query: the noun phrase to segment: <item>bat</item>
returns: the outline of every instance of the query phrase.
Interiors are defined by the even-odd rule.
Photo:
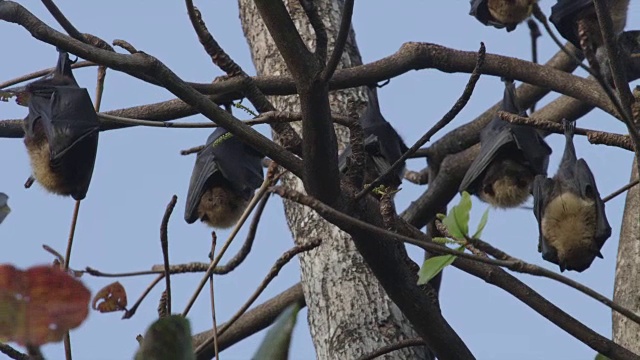
[[[48,191],[55,194],[72,197],[77,201],[85,198],[91,181],[97,150],[99,134],[99,121],[87,89],[79,87],[71,71],[71,62],[67,53],[58,49],[59,55],[57,65],[54,71],[46,76],[27,85],[25,92],[29,113],[24,122],[24,142],[29,155],[34,178]]]
[[[189,225],[199,219],[213,228],[227,228],[235,224],[246,208],[255,191],[263,182],[262,155],[251,147],[242,142],[222,127],[218,127],[208,138],[205,146],[197,155],[189,186],[185,210],[185,220]]]
[[[625,73],[625,77],[629,82],[640,77],[640,31],[627,31],[622,33],[618,37],[618,56],[621,58],[623,66],[621,70]],[[615,89],[615,86],[611,69],[607,52],[604,46],[600,46],[596,51],[596,59],[600,67],[601,73],[605,80]]]
[[[596,12],[592,0],[558,0],[556,4],[552,6],[552,12],[549,19],[554,25],[562,37],[569,41],[580,50],[581,48],[578,31],[578,21],[583,20],[590,35],[591,45],[594,51],[602,45],[602,37],[598,23]],[[629,0],[608,0],[607,4],[609,8],[613,25],[613,31],[616,35],[622,33],[626,25]]]
[[[512,208],[522,205],[530,195],[532,184],[536,175],[546,175],[549,161],[549,157],[552,151],[537,130],[528,126],[511,124],[501,119],[496,115],[492,120],[480,133],[480,152],[471,164],[460,185],[459,191],[465,190],[497,208]],[[515,85],[512,80],[505,80],[505,88],[501,109],[506,112],[527,116],[525,111],[520,109],[516,101]]]
[[[505,28],[509,32],[513,31],[517,25],[527,19],[532,14],[533,6],[538,0],[471,0],[471,9],[469,14],[485,25],[490,25],[500,29]]]
[[[534,214],[538,222],[539,232],[539,242],[538,251],[542,253],[543,259],[558,265],[561,271],[570,270],[581,272],[590,267],[595,257],[602,258],[601,249],[612,232],[605,213],[605,205],[599,194],[594,177],[588,165],[584,159],[577,159],[573,139],[575,127],[575,123],[563,120],[566,143],[564,153],[558,171],[552,179],[539,175],[535,178],[533,187],[534,205]]]
[[[364,133],[364,143],[366,152],[364,182],[371,183],[379,176],[387,171],[408,149],[403,140],[390,123],[386,121],[381,112],[376,92],[374,87],[367,86],[367,94],[369,101],[365,110],[359,119],[361,125]],[[382,183],[386,186],[394,188],[400,187],[405,169],[404,163],[400,168],[384,177]],[[348,166],[348,157],[353,153],[349,143],[339,157],[339,168],[342,173],[346,173]]]

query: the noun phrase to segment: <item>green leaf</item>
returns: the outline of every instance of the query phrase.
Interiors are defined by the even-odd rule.
[[[449,213],[446,218],[442,221],[451,235],[456,238],[464,238],[468,233],[469,215],[472,205],[471,198],[468,192],[464,191],[461,196],[459,204],[454,206]]]
[[[190,324],[189,321],[180,315],[172,315],[160,319],[154,322],[149,328],[145,334],[141,345],[136,353],[135,360],[172,360],[176,359],[195,360],[194,350],[192,345]]]
[[[436,214],[436,218],[441,221],[445,219],[446,217],[446,215],[441,213],[437,213],[439,214]]]
[[[419,277],[417,285],[423,285],[429,281],[439,273],[447,266],[453,263],[457,256],[448,254],[429,258],[430,259],[425,260],[418,274]],[[463,251],[464,246],[461,246],[456,249],[458,251]]]
[[[297,319],[297,315],[301,307],[298,303],[295,303],[286,308],[278,317],[273,325],[266,335],[252,359],[253,360],[286,360],[288,356],[292,334]]]
[[[597,354],[594,360],[610,360],[609,358],[601,354]]]
[[[473,236],[474,239],[477,239],[481,237],[482,232],[487,224],[489,212],[489,208],[487,208],[484,212],[481,218],[480,222],[476,231]]]

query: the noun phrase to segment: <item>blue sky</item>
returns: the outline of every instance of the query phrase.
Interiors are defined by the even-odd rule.
[[[169,226],[170,262],[206,261],[210,245],[210,230],[202,224],[186,225],[182,216],[191,170],[196,157],[180,156],[179,150],[203,143],[211,131],[204,129],[137,128],[102,133],[92,184],[81,210],[71,266],[79,269],[89,266],[108,272],[144,270],[162,262],[158,230],[165,207],[174,193],[178,195],[178,204]],[[596,353],[503,291],[455,269],[446,269],[441,294],[442,312],[479,359],[541,359],[545,358],[592,359]],[[402,7],[384,1],[356,1],[353,21],[357,42],[365,63],[393,54],[406,41],[437,43],[457,49],[475,51],[483,40],[489,52],[530,60],[529,32],[525,25],[510,33],[484,26],[468,15],[469,3],[465,0],[441,1],[405,0]],[[164,62],[186,81],[208,82],[221,74],[203,50],[192,29],[183,2],[130,1],[116,0],[107,3],[94,1],[57,3],[80,31],[95,34],[109,42],[121,38]],[[27,155],[21,139],[0,140],[0,166],[5,170],[0,178],[0,191],[7,193],[12,212],[0,227],[0,263],[11,263],[24,268],[53,260],[40,246],[44,243],[64,253],[74,201],[47,194],[37,185],[26,191],[22,185],[30,173]],[[405,74],[378,91],[382,112],[410,145],[450,108],[462,91],[469,76],[429,70]],[[280,199],[273,198],[267,207],[253,249],[246,262],[233,273],[216,278],[216,305],[219,322],[225,321],[247,299],[281,253],[293,246]],[[75,359],[130,359],[138,345],[135,339],[157,317],[156,306],[163,286],[157,286],[131,320],[120,320],[121,313],[103,314],[92,311],[86,322],[71,333]],[[558,271],[556,266],[543,261],[537,251],[537,228],[532,211],[515,209],[510,211],[492,210],[483,238],[518,258]],[[54,47],[37,41],[19,26],[0,22],[0,47],[13,50],[4,54],[0,63],[0,81],[54,65],[57,57]],[[545,279],[516,275],[571,315],[605,336],[611,336],[611,315],[608,308],[567,287]],[[206,23],[220,44],[249,74],[255,73],[241,28],[236,1],[197,1]],[[595,174],[601,194],[607,195],[629,181],[631,153],[614,148],[590,145],[583,136],[576,139],[578,155],[586,159]],[[614,233],[603,248],[604,260],[597,259],[586,272],[565,274],[611,298],[624,195],[607,203],[606,211]],[[169,92],[114,71],[108,71],[102,111],[172,99]],[[468,105],[440,135],[472,119],[501,98],[503,86],[498,78],[482,77]],[[291,350],[291,359],[307,359],[316,357],[306,323],[306,309],[300,315]],[[183,310],[201,275],[178,275],[172,281],[174,312]],[[261,303],[299,281],[298,261],[291,261],[257,301]],[[194,333],[211,327],[209,297],[201,295],[189,315]],[[622,124],[600,111],[592,111],[578,126],[625,132]],[[251,356],[264,335],[263,331],[224,352],[224,359],[245,359]],[[153,277],[121,278],[132,304]],[[405,182],[396,200],[400,211],[425,189]],[[40,1],[26,0],[20,3],[53,27],[59,29]],[[554,151],[549,170],[554,174],[563,150],[563,137],[554,134],[547,139]],[[92,93],[95,86],[95,67],[75,70],[76,79]],[[0,103],[0,119],[25,117],[27,110],[12,103]],[[540,39],[539,59],[542,63],[557,51],[547,35]],[[83,281],[94,293],[114,279],[85,277]],[[43,347],[47,359],[64,359],[61,343]],[[637,28],[640,5],[632,2],[627,29]],[[471,223],[477,222],[486,206],[475,199]],[[424,167],[424,160],[411,160],[407,166],[415,171]],[[418,261],[423,256],[419,249],[408,247],[412,257]],[[541,6],[548,15],[553,2],[543,1]],[[226,259],[230,258],[242,241],[236,241]],[[265,125],[257,127],[264,134],[271,133]],[[217,238],[225,239],[227,231],[220,231]],[[188,120],[204,121],[199,115]],[[541,101],[546,104],[554,95]],[[239,110],[235,115],[246,118]]]

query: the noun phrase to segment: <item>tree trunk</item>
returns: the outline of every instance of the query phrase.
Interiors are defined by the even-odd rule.
[[[290,229],[297,244],[304,243],[313,238],[320,238],[324,241],[318,249],[300,255],[302,284],[308,309],[308,320],[318,359],[353,359],[387,345],[418,336],[397,307],[388,297],[358,252],[349,236],[321,218],[310,209],[291,202],[284,201],[285,213]],[[251,49],[252,59],[259,75],[279,75],[288,73],[286,66],[260,16],[251,0],[239,0],[240,14],[244,33]],[[362,89],[353,89],[346,91],[335,91],[330,94],[332,112],[355,117],[364,109],[365,99]],[[329,55],[338,32],[343,4],[342,0],[319,0],[314,2],[324,22],[329,40]],[[310,49],[314,49],[315,37],[299,0],[284,0],[302,37]],[[355,34],[351,32],[339,68],[352,67],[362,63],[355,41]],[[384,359],[425,359],[430,357],[429,352],[425,347],[411,347],[387,355]],[[297,96],[271,97],[275,107],[282,111],[300,111],[299,102]],[[299,179],[289,175],[284,180],[285,185],[302,192],[304,187]],[[349,133],[343,127],[336,128],[340,149],[344,148]],[[294,128],[300,133],[300,123],[294,123]]]
[[[615,302],[637,313],[640,313],[640,282],[637,277],[640,272],[640,186],[635,186],[628,191],[622,224],[620,237],[615,280],[614,297]],[[613,340],[617,343],[640,355],[640,326],[624,316],[613,312]],[[638,172],[634,158],[631,180],[638,178]]]

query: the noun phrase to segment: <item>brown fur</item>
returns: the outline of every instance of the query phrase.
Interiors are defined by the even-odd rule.
[[[37,182],[50,192],[56,194],[66,196],[70,195],[73,190],[69,183],[65,180],[62,174],[51,167],[50,162],[50,151],[49,144],[43,132],[41,124],[36,124],[36,136],[32,137],[25,137],[24,142],[29,154],[33,175]]]
[[[582,271],[589,267],[595,256],[593,240],[596,229],[596,209],[594,201],[582,199],[575,194],[567,192],[553,199],[545,209],[541,225],[542,233],[549,246],[556,249],[559,263],[569,270]]]
[[[494,181],[492,185],[492,191],[481,190],[478,195],[480,199],[498,208],[513,208],[521,205],[527,200],[530,195],[529,189],[533,180],[534,179],[528,177],[524,179],[524,182],[516,180],[512,177],[505,176]]]
[[[488,0],[487,5],[490,14],[494,19],[503,24],[516,24],[520,23],[529,17],[532,11],[532,6],[537,0]]]
[[[42,124],[38,121],[34,127],[34,136],[25,136],[24,140],[30,159],[33,175],[39,184],[48,191],[55,194],[65,196],[72,196],[80,194],[84,199],[85,186],[90,180],[93,169],[93,160],[89,156],[95,156],[97,141],[97,134],[88,137],[76,144],[59,160],[53,164],[50,159],[50,148]]]
[[[497,208],[512,208],[522,205],[529,198],[534,176],[533,172],[529,168],[523,164],[522,160],[502,157],[497,159],[487,168],[477,193],[479,198]]]
[[[249,201],[244,199],[226,186],[221,186],[218,184],[205,191],[201,198],[197,211],[198,217],[201,221],[214,228],[228,228],[234,225],[241,216],[247,206]]]

